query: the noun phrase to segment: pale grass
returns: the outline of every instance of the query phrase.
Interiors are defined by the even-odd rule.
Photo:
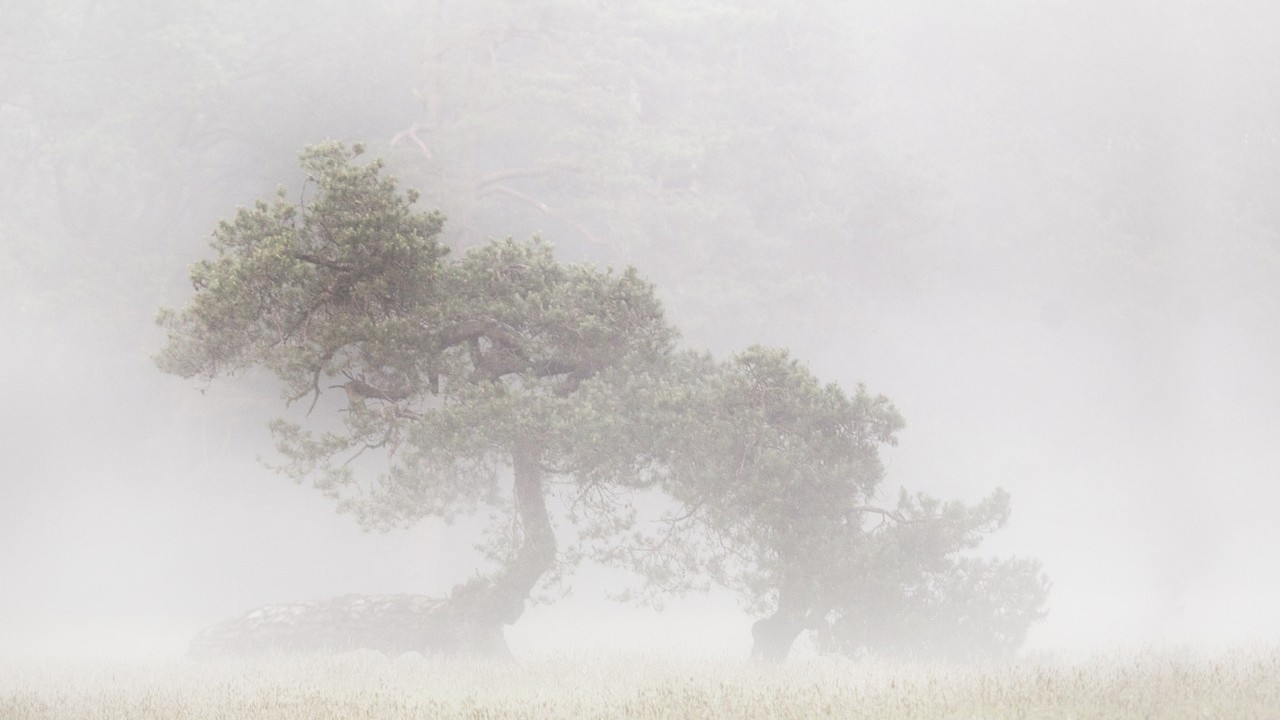
[[[776,667],[748,663],[624,657],[543,658],[516,663],[440,660],[410,656],[390,659],[374,653],[251,661],[149,663],[145,664],[10,662],[0,665],[0,717],[6,720],[171,719],[284,720],[454,718],[925,718],[1038,719],[1061,718],[1280,718],[1280,650],[1239,651],[1201,659],[1188,653],[1150,653],[1061,665],[1042,661],[989,665],[901,664],[815,660]]]

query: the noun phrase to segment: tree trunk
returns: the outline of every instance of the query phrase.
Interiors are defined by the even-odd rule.
[[[539,580],[553,567],[556,554],[556,543],[545,499],[540,449],[533,442],[521,441],[513,451],[514,496],[521,537],[520,546],[513,561],[494,577],[485,581],[476,594],[457,598],[462,602],[473,602],[472,615],[480,625],[491,624],[498,626],[515,623],[523,613],[526,601]]]
[[[753,641],[752,658],[772,662],[784,662],[795,640],[805,628],[808,613],[797,593],[782,589],[779,594],[778,608],[773,615],[755,622],[752,628]]]
[[[193,657],[227,655],[257,655],[278,652],[339,652],[363,648],[391,653],[410,652],[495,656],[510,656],[502,626],[514,623],[523,613],[526,600],[541,577],[553,567],[556,553],[555,539],[545,499],[539,449],[534,443],[524,442],[513,452],[514,494],[520,529],[520,546],[513,561],[493,577],[480,578],[455,588],[447,599],[411,595],[391,596],[346,596],[329,600],[267,606],[204,630],[192,642],[189,652]]]

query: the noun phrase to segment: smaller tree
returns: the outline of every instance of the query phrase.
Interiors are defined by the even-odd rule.
[[[638,533],[623,558],[643,575],[647,593],[688,592],[706,579],[735,589],[750,610],[766,615],[753,626],[754,657],[784,659],[797,636],[806,629],[817,631],[827,649],[852,652],[864,647],[890,649],[889,638],[907,637],[904,628],[919,626],[920,587],[936,588],[927,606],[936,618],[967,613],[966,631],[985,606],[980,641],[1003,646],[1018,643],[1043,601],[1043,585],[1034,582],[1034,563],[991,564],[957,557],[1008,518],[1008,496],[1001,490],[973,507],[903,495],[896,510],[874,505],[884,474],[878,448],[894,444],[904,421],[886,397],[870,395],[861,385],[851,397],[834,384],[823,385],[785,351],[753,348],[720,365],[704,357],[686,357],[680,406],[686,410],[682,421],[672,422],[663,442],[666,463],[663,487],[682,507],[666,516],[658,532]],[[963,572],[998,577],[1002,583],[966,582]],[[1016,599],[1028,611],[1008,616],[1004,604]],[[859,635],[859,620],[873,624],[877,633]]]

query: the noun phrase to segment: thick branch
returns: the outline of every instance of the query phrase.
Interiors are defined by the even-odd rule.
[[[456,346],[469,341],[484,337],[501,344],[511,347],[523,347],[528,341],[519,331],[504,324],[492,321],[472,320],[465,320],[444,329],[439,336],[440,349]]]
[[[489,379],[495,380],[506,375],[531,371],[539,378],[553,377],[559,375],[581,373],[590,369],[580,364],[560,359],[536,361],[529,359],[526,349],[530,341],[519,331],[504,324],[492,321],[468,320],[456,324],[442,331],[439,336],[439,345],[441,349],[458,346],[466,343],[470,345],[470,353],[473,364],[482,375]],[[492,347],[486,350],[481,349],[478,342],[481,337],[492,342]]]
[[[394,403],[407,399],[411,394],[410,390],[404,389],[394,391],[376,387],[370,384],[361,376],[354,375],[349,371],[343,371],[344,376],[348,377],[348,382],[334,386],[330,388],[342,388],[347,392],[349,401],[354,403],[366,399],[379,399]]]
[[[299,252],[295,252],[291,255],[296,259],[315,265],[342,272],[349,272],[353,270],[353,266],[348,263],[333,261],[311,253]]]

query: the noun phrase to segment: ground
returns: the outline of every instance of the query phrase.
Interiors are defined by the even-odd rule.
[[[1280,707],[1280,649],[1243,650],[1211,656],[1169,651],[1106,657],[1079,663],[1057,663],[1043,660],[982,666],[929,665],[815,660],[778,667],[760,663],[691,661],[656,657],[561,657],[502,662],[433,659],[411,654],[392,658],[369,652],[256,660],[183,661],[129,664],[10,661],[0,665],[0,717],[12,720],[102,718],[228,718],[287,720],[342,718],[893,718],[1275,718]]]

